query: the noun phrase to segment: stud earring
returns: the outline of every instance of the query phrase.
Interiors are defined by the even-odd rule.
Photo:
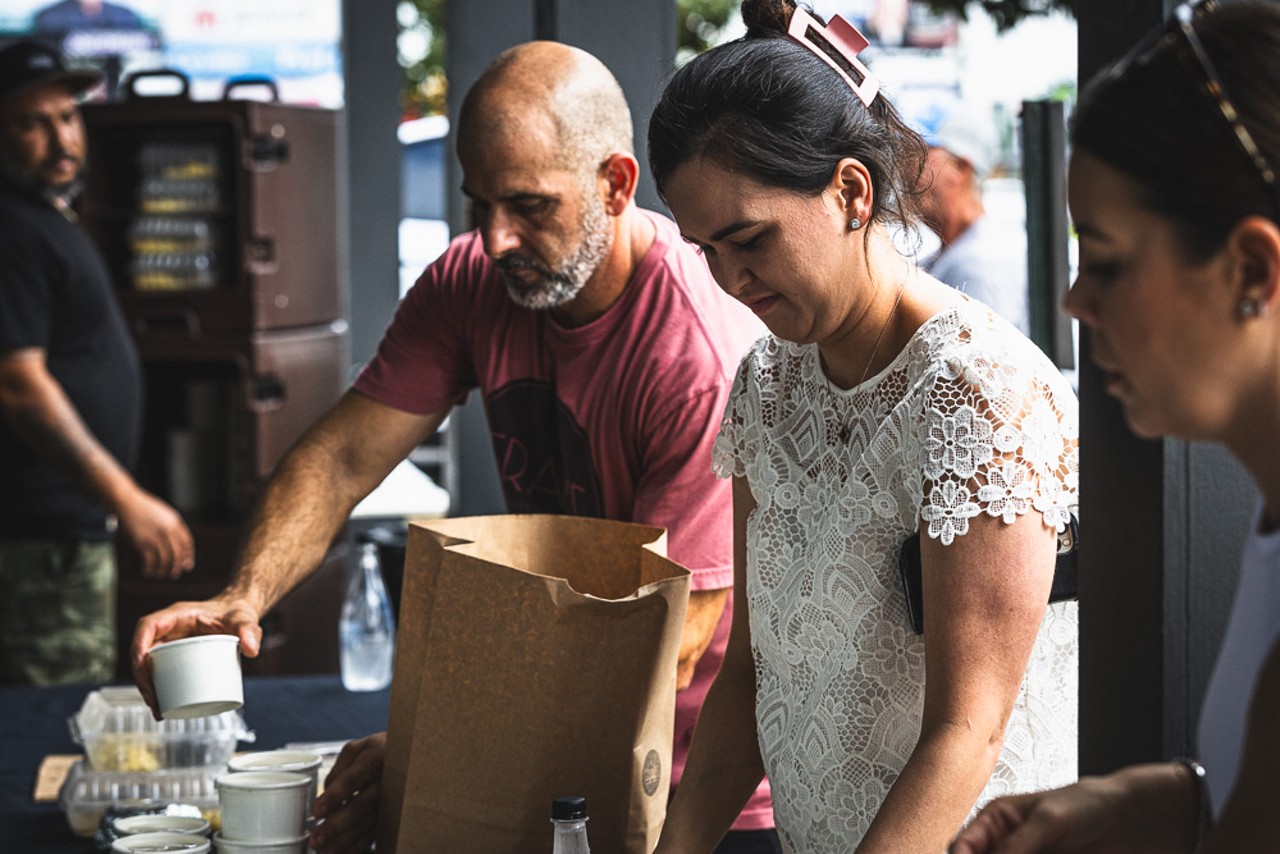
[[[862,221],[857,217],[853,217],[849,222],[849,226],[852,231],[858,231],[862,226]]]
[[[1264,317],[1269,313],[1269,309],[1266,304],[1251,298],[1242,298],[1237,305],[1237,315],[1242,320]]]

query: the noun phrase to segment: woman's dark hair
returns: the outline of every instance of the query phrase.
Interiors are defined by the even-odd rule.
[[[1277,192],[1267,184],[1207,89],[1208,77],[1175,24],[1171,36],[1146,62],[1136,61],[1117,78],[1104,70],[1085,89],[1070,123],[1070,138],[1073,148],[1091,154],[1135,181],[1141,187],[1143,206],[1175,223],[1190,260],[1205,260],[1219,248],[1240,218],[1259,214],[1280,222]],[[1194,20],[1194,28],[1241,119],[1272,169],[1280,169],[1280,8],[1272,4],[1239,3],[1208,12]]]
[[[741,12],[748,31],[743,38],[711,50],[693,59],[673,75],[651,117],[648,133],[649,160],[659,193],[678,166],[701,157],[730,170],[744,173],[761,184],[816,196],[830,183],[836,163],[847,156],[858,159],[869,170],[874,192],[871,219],[892,219],[907,225],[916,221],[916,196],[928,149],[918,134],[908,127],[881,91],[868,109],[844,79],[807,48],[785,35],[795,4],[792,0],[743,0]]]

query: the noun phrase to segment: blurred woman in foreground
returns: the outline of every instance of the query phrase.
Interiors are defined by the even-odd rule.
[[[1066,309],[1092,329],[1092,358],[1104,372],[1108,392],[1120,399],[1131,427],[1141,435],[1220,441],[1249,469],[1262,494],[1244,551],[1235,604],[1199,719],[1198,762],[1190,760],[1136,766],[1046,793],[1005,798],[990,804],[951,847],[958,854],[1030,852],[1272,852],[1280,850],[1280,524],[1280,183],[1280,7],[1269,4],[1183,4],[1166,23],[1087,89],[1073,119],[1069,201],[1081,244],[1080,275],[1066,299]]]

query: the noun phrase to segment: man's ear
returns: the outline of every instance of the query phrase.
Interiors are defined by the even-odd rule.
[[[873,209],[874,191],[870,173],[864,164],[856,158],[847,157],[840,160],[834,168],[829,188],[842,215],[847,219],[856,218],[867,224]]]
[[[1237,223],[1228,236],[1226,246],[1233,276],[1231,284],[1236,301],[1252,301],[1264,313],[1274,313],[1280,306],[1280,228],[1272,219],[1260,216],[1249,216]]]
[[[623,212],[634,197],[637,188],[639,169],[639,163],[633,155],[623,152],[613,152],[601,163],[599,175],[605,190],[605,209],[610,216],[618,216]]]

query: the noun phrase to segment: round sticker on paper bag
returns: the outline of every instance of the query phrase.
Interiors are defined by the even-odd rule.
[[[661,778],[661,760],[657,751],[652,749],[646,755],[642,772],[642,784],[644,793],[648,796],[653,796],[657,791]]]

